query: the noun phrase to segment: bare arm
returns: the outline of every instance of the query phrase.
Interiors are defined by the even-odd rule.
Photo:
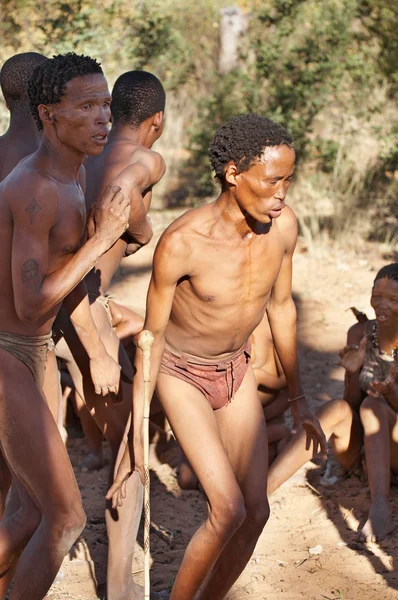
[[[267,309],[267,313],[276,350],[279,357],[289,390],[291,411],[294,419],[294,428],[301,423],[306,431],[307,435],[307,450],[313,442],[313,455],[317,455],[318,443],[324,456],[326,452],[326,440],[318,420],[309,407],[304,394],[300,378],[297,349],[296,310],[292,296],[292,259],[297,239],[297,221],[293,212],[289,209],[284,222],[282,232],[285,242],[285,252],[277,279],[273,287],[270,300]]]
[[[110,393],[118,394],[120,374],[120,367],[108,354],[93,320],[90,307],[86,288],[84,282],[80,282],[68,295],[63,302],[64,307],[69,315],[77,335],[87,354],[90,360],[90,372],[96,394],[106,395]]]
[[[22,201],[16,194],[9,204],[14,224],[12,251],[12,277],[15,307],[18,316],[22,321],[31,322],[39,320],[56,307],[65,297],[84,277],[90,270],[98,259],[120,236],[126,228],[127,204],[119,188],[108,188],[104,195],[101,203],[91,215],[91,220],[96,222],[91,227],[92,236],[63,267],[49,273],[49,238],[51,229],[55,226],[59,199],[56,185],[46,180],[36,190],[37,198]],[[26,209],[36,205],[36,214]]]
[[[163,177],[165,170],[165,164],[161,155],[153,151],[135,152],[135,161],[125,169],[116,177],[112,183],[120,186],[122,190],[130,199],[130,208],[129,225],[125,235],[129,244],[137,244],[137,249],[149,242],[152,236],[152,230],[151,225],[147,217],[152,193],[152,187]]]
[[[156,384],[165,344],[165,334],[171,311],[176,287],[179,279],[188,272],[190,267],[186,265],[186,258],[189,254],[179,233],[170,235],[166,230],[159,242],[155,251],[152,276],[147,296],[146,317],[144,328],[150,330],[154,337],[154,341],[151,351],[150,378],[150,396],[152,397]],[[142,351],[137,347],[135,359],[136,372],[133,384],[133,422],[129,434],[130,444],[127,445],[126,449],[113,484],[107,494],[107,499],[111,499],[114,507],[121,505],[125,494],[125,484],[134,464],[134,469],[138,471],[143,479],[143,443],[144,385],[142,365]]]
[[[348,329],[347,338],[347,344],[340,354],[341,358],[340,363],[345,369],[344,392],[344,399],[351,405],[353,409],[357,410],[363,398],[359,381],[359,376],[363,365],[366,347],[365,328],[366,324],[358,323]],[[350,355],[354,355],[351,359]]]
[[[297,350],[297,336],[296,325],[297,317],[296,308],[292,296],[292,259],[297,239],[297,220],[291,211],[288,216],[287,229],[284,258],[277,279],[273,287],[270,300],[267,309],[267,313],[275,347],[285,375],[289,390],[290,397],[294,398],[303,394],[299,372]]]

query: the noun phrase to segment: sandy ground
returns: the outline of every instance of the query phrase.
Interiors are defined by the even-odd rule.
[[[394,534],[380,544],[359,545],[355,543],[355,531],[366,516],[370,497],[367,483],[353,476],[330,487],[321,486],[322,466],[310,462],[271,498],[271,516],[246,569],[229,595],[228,600],[260,599],[275,600],[377,600],[398,598],[398,541]],[[299,244],[294,261],[294,292],[299,314],[299,334],[301,369],[305,388],[315,408],[331,398],[342,396],[342,368],[336,366],[338,350],[345,344],[345,333],[354,320],[347,308],[354,306],[372,315],[369,303],[370,288],[376,271],[392,258],[383,254],[381,248],[370,247],[360,254],[345,251],[335,246],[322,246],[315,254]],[[170,590],[188,540],[205,515],[205,502],[200,492],[181,492],[176,481],[175,470],[178,449],[173,444],[161,453],[152,447],[151,474],[153,534],[151,538],[153,563],[151,577],[153,590]],[[66,559],[50,593],[54,599],[103,599],[106,570],[107,543],[103,509],[103,501],[106,485],[106,467],[99,472],[83,473],[76,467],[87,451],[83,439],[71,439],[68,445],[88,517],[88,524],[81,538]],[[153,213],[155,236],[151,244],[123,263],[111,291],[126,304],[143,312],[146,292],[149,281],[153,248],[164,226],[178,213],[169,212]],[[143,583],[142,527],[138,539],[134,561],[135,581]],[[392,498],[397,516],[398,496],[396,489],[392,488]],[[319,554],[312,553],[317,545]]]

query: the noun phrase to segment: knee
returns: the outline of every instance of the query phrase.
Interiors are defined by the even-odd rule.
[[[360,409],[360,414],[361,420],[366,420],[370,417],[376,415],[382,415],[385,411],[385,406],[383,400],[380,398],[375,398],[371,396],[367,396],[361,404]]]
[[[57,541],[61,541],[70,547],[78,538],[85,526],[86,522],[86,515],[80,502],[76,502],[65,510],[60,511],[50,517],[46,517],[46,521],[53,536]]]
[[[212,506],[209,518],[212,527],[217,531],[218,535],[229,537],[242,525],[246,518],[246,510],[243,495],[236,494],[235,497],[224,498]]]
[[[365,431],[368,433],[376,433],[380,428],[381,422],[384,422],[384,419],[388,419],[385,402],[380,398],[374,398],[368,395],[363,401],[360,407],[360,418]]]
[[[251,524],[256,533],[260,534],[265,526],[269,518],[270,514],[270,509],[268,500],[265,496],[261,502],[257,502],[253,505],[247,504],[246,509],[247,517],[246,515],[247,522]]]

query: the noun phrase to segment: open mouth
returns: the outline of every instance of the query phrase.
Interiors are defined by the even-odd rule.
[[[94,136],[92,136],[92,138],[96,143],[100,145],[104,145],[107,143],[108,137],[108,133],[104,133],[102,134],[98,134]]]

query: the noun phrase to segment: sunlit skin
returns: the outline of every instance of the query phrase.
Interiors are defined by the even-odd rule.
[[[129,205],[119,188],[109,189],[88,221],[89,239],[86,239],[86,221],[83,158],[87,152],[98,154],[102,150],[110,117],[109,94],[104,76],[93,75],[76,78],[67,84],[65,94],[57,105],[40,105],[38,109],[43,126],[43,137],[38,150],[19,164],[0,185],[0,230],[2,241],[0,272],[1,299],[0,306],[0,331],[29,337],[49,334],[60,306],[63,301],[89,355],[90,371],[95,388],[104,395],[118,390],[120,367],[107,353],[93,322],[85,289],[80,282],[102,254],[107,251],[126,229],[128,223]],[[7,509],[15,511],[0,530],[0,562],[2,573],[9,572],[2,580],[0,598],[6,593],[7,577],[16,570],[10,599],[42,600],[51,585],[65,555],[82,530],[85,520],[80,495],[67,453],[50,410],[30,371],[23,362],[5,350],[0,349],[0,412],[2,451],[11,470],[17,476],[13,481],[11,500]],[[54,388],[50,395],[57,398],[59,379],[56,375]],[[47,361],[46,376],[56,365],[56,361]],[[19,338],[20,347],[25,343]]]
[[[371,491],[372,501],[368,517],[363,527],[358,533],[358,539],[362,541],[379,541],[388,535],[394,528],[389,498],[390,482],[390,471],[398,472],[398,384],[397,361],[390,361],[391,367],[384,381],[372,380],[366,394],[360,387],[360,374],[366,358],[366,353],[372,327],[376,320],[379,346],[384,353],[391,354],[398,342],[398,282],[384,277],[376,281],[372,290],[371,303],[376,315],[375,321],[358,323],[351,327],[347,336],[347,344],[340,353],[340,363],[345,369],[345,387],[344,400],[334,400],[326,404],[319,412],[318,417],[327,438],[331,441],[334,454],[341,465],[345,468],[350,468],[358,462],[361,449],[364,443],[368,478]],[[309,454],[305,449],[303,436],[299,435],[289,443],[270,468],[268,488],[271,494],[309,459]]]
[[[104,403],[91,384],[90,374],[84,361],[79,342],[70,330],[70,323],[61,323],[65,338],[59,341],[56,348],[57,355],[65,360],[81,405],[81,414],[85,434],[95,454],[90,457],[95,459],[94,466],[101,466],[101,442],[103,434],[108,442],[111,452],[109,471],[110,485],[113,481],[115,466],[128,420],[131,414],[133,369],[131,363],[112,326],[109,316],[117,312],[119,323],[126,315],[135,335],[142,329],[143,320],[138,316],[109,300],[109,313],[100,300],[107,292],[113,276],[125,255],[133,253],[149,242],[152,236],[152,229],[147,216],[151,201],[153,187],[161,178],[166,170],[162,156],[150,148],[160,136],[163,128],[163,112],[161,111],[144,120],[137,128],[132,128],[129,122],[114,123],[106,147],[101,155],[91,156],[85,162],[87,177],[86,200],[87,213],[109,185],[119,185],[130,202],[129,225],[126,232],[100,259],[84,281],[90,296],[90,309],[101,338],[109,354],[118,362],[129,379],[121,379],[117,406]],[[106,582],[108,600],[137,600],[143,598],[143,589],[134,583],[131,575],[135,541],[142,510],[142,485],[138,475],[129,479],[125,504],[114,511],[109,501],[106,505],[106,521],[108,537],[108,562]],[[79,105],[85,110],[89,110],[83,97]],[[93,417],[98,427],[91,422]]]
[[[243,172],[232,161],[226,165],[221,194],[214,202],[187,212],[170,225],[163,234],[155,251],[152,277],[148,293],[145,325],[155,336],[151,357],[151,385],[156,391],[171,426],[208,499],[209,515],[190,541],[171,593],[171,600],[192,600],[202,584],[199,600],[222,600],[245,567],[268,517],[269,511],[266,493],[268,450],[265,420],[250,362],[242,383],[231,402],[214,411],[200,391],[191,384],[159,371],[164,347],[178,354],[185,352],[200,358],[202,362],[217,363],[242,348],[267,311],[275,345],[288,381],[290,396],[294,398],[303,394],[298,371],[296,339],[296,311],[291,295],[292,257],[297,237],[297,223],[293,211],[285,205],[285,197],[293,173],[295,154],[289,146],[270,147]],[[324,441],[323,434],[305,398],[290,403],[296,424],[302,423],[315,447]],[[142,474],[142,406],[134,402],[134,428],[133,432],[135,468]],[[123,485],[128,475],[129,457],[126,453],[109,495],[117,502],[123,501]],[[142,398],[142,353],[137,349],[133,397]]]
[[[66,93],[61,103],[54,104],[47,107],[43,105],[39,107],[39,115],[47,114],[49,119],[56,123],[54,133],[58,141],[73,154],[79,155],[80,164],[86,154],[93,155],[100,155],[107,142],[111,116],[110,106],[111,97],[105,77],[101,74],[93,74],[75,78],[66,83]]]

